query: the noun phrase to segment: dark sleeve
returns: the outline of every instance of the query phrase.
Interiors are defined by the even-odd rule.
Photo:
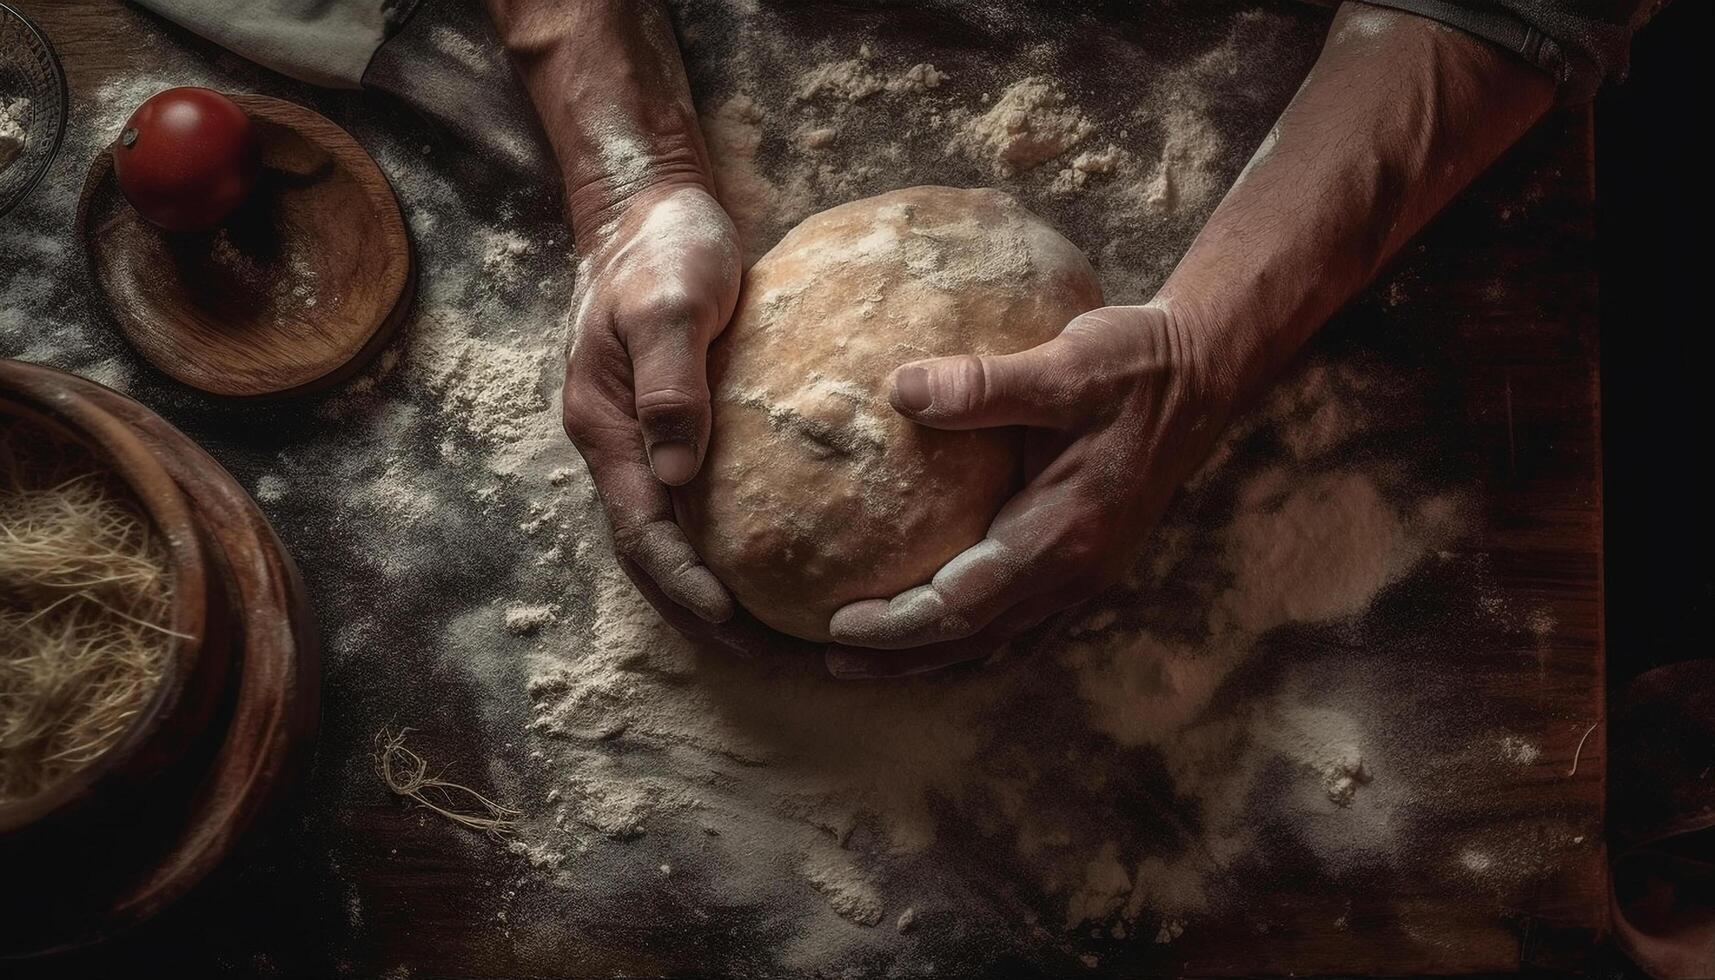
[[[1550,74],[1557,82],[1559,100],[1567,104],[1589,100],[1604,82],[1624,77],[1631,37],[1667,0],[1364,0],[1372,4],[1419,14],[1473,34],[1512,51]]]

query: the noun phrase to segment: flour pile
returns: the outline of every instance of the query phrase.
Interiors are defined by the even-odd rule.
[[[1071,87],[1089,68],[1061,46],[1047,42],[1018,50],[1004,67],[957,46],[938,49],[931,61],[874,42],[840,53],[834,41],[821,41],[807,53],[787,39],[804,26],[792,11],[772,11],[735,19],[729,36],[707,39],[697,25],[719,16],[688,0],[680,20],[692,26],[683,32],[723,204],[731,211],[753,261],[795,223],[828,205],[904,186],[903,172],[928,173],[928,182],[972,186],[993,185],[1024,193],[1031,208],[1062,228],[1087,232],[1086,250],[1103,274],[1104,291],[1113,302],[1142,302],[1153,291],[1262,134],[1274,104],[1242,71],[1243,59],[1285,59],[1301,25],[1277,14],[1248,10],[1234,14],[1225,34],[1193,54],[1170,49],[1140,52],[1134,38],[1113,36],[1098,24],[1079,42],[1108,60],[1110,92],[1080,100]],[[1027,35],[1033,23],[999,5],[980,14],[961,9],[961,16],[995,18],[995,29]],[[1220,132],[1214,119],[1244,115],[1255,136]]]

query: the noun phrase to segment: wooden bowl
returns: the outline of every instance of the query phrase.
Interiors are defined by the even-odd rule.
[[[92,278],[118,328],[139,353],[169,376],[206,392],[233,397],[283,396],[325,389],[356,372],[385,345],[405,317],[415,288],[415,269],[406,227],[391,189],[375,162],[342,128],[305,107],[264,95],[229,95],[251,117],[263,146],[263,167],[253,194],[220,230],[195,234],[166,232],[148,223],[127,203],[114,179],[111,152],[103,151],[91,164],[79,204],[77,230],[85,245]]]
[[[226,676],[229,647],[225,590],[219,575],[211,568],[203,537],[180,488],[133,431],[85,399],[64,391],[51,376],[9,367],[12,362],[0,361],[0,425],[26,421],[86,450],[128,490],[163,542],[175,588],[168,627],[182,637],[173,641],[158,684],[120,739],[98,758],[31,798],[0,803],[0,841],[17,834],[35,838],[86,810],[125,799],[178,759],[211,718]]]
[[[0,399],[50,417],[71,431],[100,433],[102,445],[118,446],[152,482],[151,499],[172,499],[159,477],[176,487],[193,531],[173,536],[201,547],[209,609],[230,616],[219,630],[211,618],[200,658],[215,664],[209,639],[223,634],[229,642],[221,659],[228,667],[207,720],[195,732],[182,704],[175,722],[158,714],[154,729],[186,737],[177,747],[161,744],[175,759],[144,784],[122,794],[92,788],[82,807],[35,821],[27,830],[0,836],[0,923],[0,976],[11,958],[44,956],[107,939],[154,916],[207,879],[279,811],[308,769],[318,717],[319,649],[313,614],[297,569],[254,501],[216,461],[178,430],[133,399],[85,379],[36,365],[0,359]]]

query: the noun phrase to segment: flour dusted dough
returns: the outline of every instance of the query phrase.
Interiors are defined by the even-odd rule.
[[[1052,338],[1074,315],[1102,304],[1099,285],[1086,258],[1066,239],[1000,191],[916,186],[835,207],[804,220],[747,272],[733,321],[709,353],[714,425],[704,468],[696,481],[673,492],[679,519],[704,561],[756,618],[783,632],[822,642],[832,613],[850,601],[891,595],[926,582],[945,561],[982,538],[996,511],[1021,483],[1021,432],[1017,429],[952,432],[921,427],[894,413],[887,398],[892,369],[914,359],[960,353],[995,354],[1023,350]]]

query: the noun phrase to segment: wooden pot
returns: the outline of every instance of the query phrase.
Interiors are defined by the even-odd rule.
[[[31,798],[0,803],[0,847],[39,846],[43,835],[86,821],[94,812],[118,808],[178,761],[209,725],[228,675],[231,618],[220,555],[210,549],[182,491],[134,430],[59,382],[56,373],[0,360],[0,423],[24,420],[83,448],[128,489],[164,544],[175,589],[168,628],[176,634],[158,684],[121,738],[98,758]]]
[[[257,505],[221,466],[190,439],[140,403],[86,379],[37,365],[0,359],[0,413],[26,416],[80,441],[121,475],[166,538],[177,581],[172,627],[191,638],[178,644],[158,691],[122,741],[92,765],[32,800],[0,809],[0,951],[0,976],[8,959],[44,956],[101,941],[148,920],[207,880],[279,812],[308,769],[319,712],[319,649],[313,617],[298,571]]]

